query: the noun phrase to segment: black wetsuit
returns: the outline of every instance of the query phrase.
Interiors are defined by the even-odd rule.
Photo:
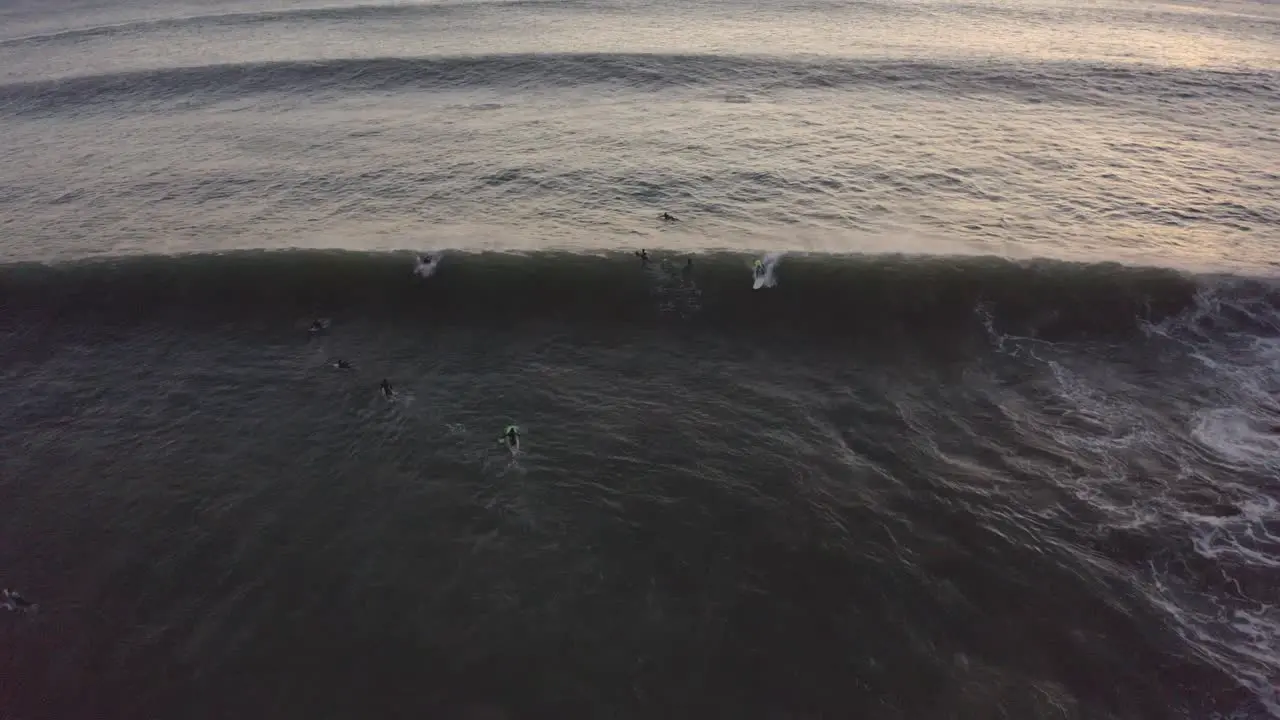
[[[34,604],[24,598],[20,594],[6,589],[3,593],[3,598],[0,602],[0,606],[17,611],[26,611],[33,608]]]

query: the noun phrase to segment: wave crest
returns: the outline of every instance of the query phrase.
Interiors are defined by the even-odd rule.
[[[33,322],[80,320],[113,323],[216,320],[323,315],[479,324],[550,320],[592,324],[671,323],[673,306],[686,323],[723,332],[746,331],[838,338],[872,335],[924,340],[969,336],[982,343],[989,329],[1049,339],[1129,334],[1193,306],[1202,280],[1170,270],[1050,261],[1016,262],[988,257],[833,256],[801,255],[783,257],[777,269],[778,287],[752,290],[751,257],[726,253],[694,257],[693,273],[684,273],[685,256],[671,256],[667,265],[656,257],[647,269],[632,255],[453,253],[429,281],[413,275],[414,260],[409,254],[295,250],[241,252],[211,255],[133,257],[52,265],[12,265],[0,268],[0,297],[13,316]],[[1261,292],[1278,308],[1276,289],[1260,281],[1248,292]]]

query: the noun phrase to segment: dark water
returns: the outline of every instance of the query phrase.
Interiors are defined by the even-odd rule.
[[[447,254],[433,278],[414,277],[408,255],[262,251],[0,268],[0,484],[2,581],[42,604],[37,616],[0,616],[0,718],[692,717],[777,718],[1260,718],[1275,714],[1280,488],[1280,290],[1270,281],[1096,265],[961,258],[784,256],[773,269],[776,286],[752,291],[749,256],[698,256],[686,276],[681,255],[643,268],[634,256]],[[523,452],[513,459],[496,439],[511,422],[524,430]],[[311,338],[305,328],[316,316],[330,320],[329,332]],[[398,388],[394,403],[376,391],[382,377]],[[356,366],[346,373],[328,365],[341,356]]]
[[[321,3],[311,0],[0,0],[0,582],[41,604],[38,614],[0,613],[0,720],[272,718],[561,718],[1253,720],[1280,716],[1280,174],[1280,5],[1250,0],[1092,0],[535,0]],[[449,249],[433,277],[412,274],[412,252]],[[513,458],[497,440],[509,423],[523,428],[522,453]],[[751,262],[767,252],[769,287],[751,289]]]

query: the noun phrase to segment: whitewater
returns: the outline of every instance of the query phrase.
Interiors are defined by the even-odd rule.
[[[513,0],[410,2],[0,0],[0,583],[39,604],[39,613],[0,612],[0,718],[421,718],[1280,718],[1280,10],[1271,2],[824,0]],[[495,440],[510,424],[522,429],[518,457]],[[769,280],[752,289],[755,260],[766,260]]]

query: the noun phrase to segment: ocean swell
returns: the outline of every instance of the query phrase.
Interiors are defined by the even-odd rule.
[[[961,64],[920,61],[839,59],[808,60],[766,56],[732,55],[594,53],[550,53],[431,57],[354,58],[181,67],[13,83],[0,86],[0,112],[24,114],[126,104],[145,110],[154,103],[179,102],[199,105],[264,93],[299,94],[451,90],[483,87],[509,89],[609,86],[632,90],[655,91],[679,88],[714,88],[746,94],[790,90],[878,87],[968,95],[991,95],[1038,102],[1047,100],[1088,105],[1109,105],[1137,100],[1185,101],[1190,98],[1250,102],[1273,95],[1277,83],[1275,73],[1176,69],[1079,63],[1017,63],[986,61]]]
[[[512,324],[541,320],[600,325],[676,323],[720,332],[769,332],[832,339],[872,336],[948,340],[966,336],[982,339],[988,330],[1049,339],[1131,335],[1143,325],[1187,311],[1204,285],[1218,281],[1162,269],[1049,261],[1017,262],[989,257],[855,256],[798,255],[783,257],[775,270],[776,286],[753,290],[749,255],[655,256],[646,266],[631,253],[573,254],[449,253],[429,280],[415,275],[409,254],[295,250],[103,259],[51,265],[24,264],[0,267],[0,298],[11,316],[30,322],[218,322],[318,315],[460,324]],[[1233,292],[1279,308],[1280,297],[1271,283],[1236,279]],[[1233,328],[1229,315],[1215,319],[1224,332]]]

